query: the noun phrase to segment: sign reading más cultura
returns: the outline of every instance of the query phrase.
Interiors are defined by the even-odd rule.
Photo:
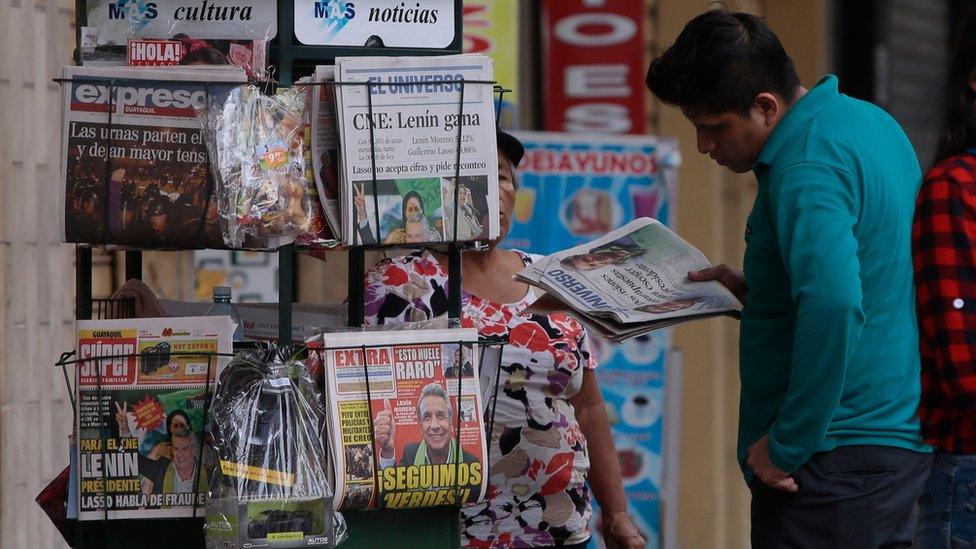
[[[97,46],[125,46],[128,38],[171,38],[178,34],[184,34],[192,38],[269,40],[277,34],[277,3],[273,0],[86,0],[88,26],[98,28]]]
[[[438,48],[445,48],[455,40],[456,0],[369,0],[355,1],[333,0],[295,0],[295,35],[301,43],[309,45]]]

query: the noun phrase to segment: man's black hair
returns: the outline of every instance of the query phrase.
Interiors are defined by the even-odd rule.
[[[665,104],[682,107],[703,108],[713,114],[732,111],[741,114],[748,112],[756,95],[765,92],[775,93],[791,102],[799,85],[799,80],[792,60],[786,53],[778,38],[760,18],[749,14],[713,8],[689,21],[672,46],[650,64],[646,78],[647,87]]]

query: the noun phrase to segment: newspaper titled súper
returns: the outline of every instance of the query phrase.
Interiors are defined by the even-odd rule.
[[[497,238],[499,231],[496,131],[491,59],[478,53],[452,56],[420,57],[353,57],[336,59],[337,112],[341,149],[341,194],[344,242],[348,244],[399,244],[449,241],[461,241],[483,241]]]
[[[517,279],[544,289],[550,294],[532,306],[539,311],[570,307],[578,316],[611,340],[620,340],[680,322],[699,318],[736,313],[743,306],[732,293],[718,282],[692,282],[687,279],[687,272],[710,267],[709,262],[701,252],[658,221],[648,218],[639,218],[591,242],[553,254],[531,264],[516,275]]]
[[[231,353],[233,325],[229,316],[77,321],[78,359],[76,378],[77,493],[80,520],[202,516],[208,487],[209,452],[203,451],[206,425],[207,390],[228,359],[219,355]]]

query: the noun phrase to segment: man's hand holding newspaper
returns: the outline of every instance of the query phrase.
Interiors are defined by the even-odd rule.
[[[702,282],[714,280],[719,282],[729,290],[743,304],[745,304],[748,288],[742,271],[734,269],[726,264],[722,264],[715,266],[689,272],[687,277],[693,282]]]

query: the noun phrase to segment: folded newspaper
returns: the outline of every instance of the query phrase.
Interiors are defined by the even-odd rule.
[[[591,242],[550,255],[531,264],[517,274],[516,279],[544,289],[548,294],[531,306],[537,312],[547,312],[569,308],[595,331],[615,342],[685,321],[722,315],[733,315],[743,307],[732,293],[718,282],[692,282],[687,279],[687,272],[709,267],[710,263],[701,252],[658,221],[648,218],[639,218]]]
[[[414,508],[473,503],[485,496],[487,455],[478,372],[477,332],[473,328],[376,332],[327,333],[323,336],[328,439],[335,475],[334,503],[336,509]]]
[[[457,227],[457,241],[486,241],[499,236],[498,184],[492,60],[480,53],[449,56],[411,57],[338,57],[335,64],[337,116],[336,124],[341,145],[340,194],[343,242],[348,245],[399,244],[452,241]],[[332,151],[326,139],[317,152]],[[317,77],[329,79],[320,71]]]
[[[334,85],[335,66],[316,66],[312,75],[311,96],[311,112],[312,130],[311,139],[312,159],[314,178],[324,213],[333,235],[342,235],[342,227],[340,213],[339,172],[339,140],[336,122],[335,86]]]

